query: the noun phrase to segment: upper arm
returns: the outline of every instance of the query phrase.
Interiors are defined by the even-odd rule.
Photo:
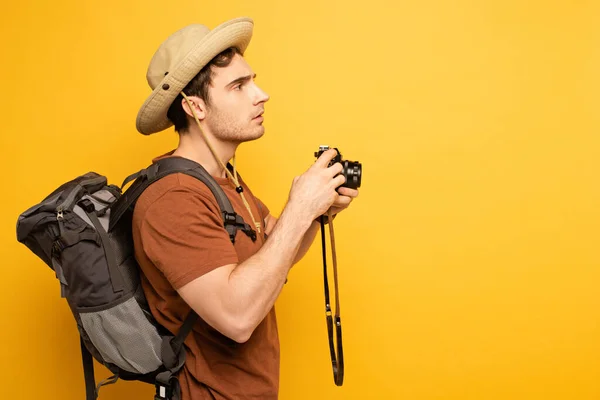
[[[162,274],[183,299],[199,316],[216,329],[235,340],[237,339],[236,327],[228,325],[235,321],[230,318],[231,313],[226,304],[229,276],[238,263],[237,253],[224,227],[218,207],[211,199],[182,188],[166,193],[148,208],[143,218],[140,229],[141,249],[146,257]]]
[[[202,319],[219,332],[233,340],[241,342],[246,340],[247,333],[242,321],[237,316],[241,310],[232,309],[232,304],[227,302],[230,297],[227,293],[230,290],[229,285],[229,277],[238,264],[228,264],[213,270],[197,278],[183,286],[177,290],[180,295],[183,299]]]
[[[246,321],[241,317],[245,310],[238,308],[245,306],[230,301],[232,297],[229,293],[232,289],[229,282],[231,276],[238,263],[221,266],[197,278],[176,290],[183,299],[204,321],[224,335],[238,342],[243,342],[247,340],[250,333]],[[278,219],[269,214],[265,218],[265,231],[267,235],[271,233]]]

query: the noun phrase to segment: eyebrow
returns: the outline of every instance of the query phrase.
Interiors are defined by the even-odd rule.
[[[239,83],[245,83],[251,80],[256,78],[256,74],[252,74],[254,75],[249,75],[240,77],[235,79],[226,85],[226,88],[229,88],[234,86]]]

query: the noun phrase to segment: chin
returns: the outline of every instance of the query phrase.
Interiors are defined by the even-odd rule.
[[[265,131],[264,127],[261,126],[260,129],[248,134],[245,138],[245,142],[256,140],[260,138],[264,135]]]

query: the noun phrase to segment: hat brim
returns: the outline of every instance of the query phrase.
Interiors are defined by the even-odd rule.
[[[167,111],[177,96],[185,87],[200,71],[206,65],[217,55],[228,48],[237,47],[243,55],[250,42],[253,31],[253,21],[249,18],[238,18],[223,23],[212,30],[194,46],[182,60],[163,79],[154,89],[139,110],[136,121],[136,128],[141,133],[147,135],[162,131],[172,126],[172,122],[167,118]]]

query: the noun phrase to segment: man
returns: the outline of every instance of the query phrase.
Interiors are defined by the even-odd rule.
[[[327,151],[304,173],[294,179],[286,206],[278,219],[271,215],[267,207],[254,196],[235,170],[229,171],[225,165],[232,159],[239,144],[260,138],[264,134],[263,119],[264,106],[270,97],[254,83],[255,74],[242,56],[252,36],[253,22],[247,18],[238,18],[225,23],[210,31],[202,25],[191,25],[173,34],[159,48],[150,63],[147,78],[153,91],[140,110],[137,119],[137,129],[144,134],[155,133],[174,125],[180,139],[177,149],[161,157],[179,156],[198,162],[212,175],[230,200],[235,210],[258,234],[254,239],[239,232],[233,244],[225,228],[216,199],[202,182],[183,174],[170,175],[152,184],[137,201],[133,218],[133,232],[136,257],[143,272],[142,284],[154,317],[171,332],[177,332],[192,308],[200,317],[186,341],[186,363],[179,377],[183,399],[276,399],[278,394],[279,364],[279,344],[274,306],[293,264],[304,256],[319,229],[316,219],[323,214],[334,215],[345,209],[359,192],[338,186],[344,183],[341,164],[328,165],[336,154],[335,150]]]

